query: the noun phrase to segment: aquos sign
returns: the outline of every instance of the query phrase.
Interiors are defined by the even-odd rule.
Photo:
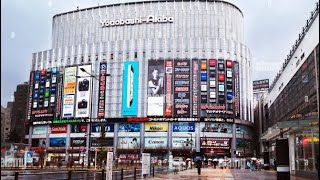
[[[135,18],[122,19],[106,20],[100,20],[100,23],[102,28],[106,27],[117,26],[128,25],[132,25],[146,23],[173,23],[173,17],[171,16],[165,17],[167,16],[157,16],[149,15],[149,16],[142,18],[135,17]]]

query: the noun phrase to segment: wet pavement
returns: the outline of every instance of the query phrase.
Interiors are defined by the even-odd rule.
[[[276,173],[275,171],[267,171],[263,170],[259,171],[251,171],[247,169],[218,169],[206,168],[202,168],[201,172],[201,176],[197,174],[197,169],[193,168],[195,169],[189,170],[181,171],[176,174],[156,174],[154,178],[148,178],[148,180],[165,180],[163,179],[170,180],[277,180]],[[309,179],[293,176],[291,176],[291,180],[311,180]]]

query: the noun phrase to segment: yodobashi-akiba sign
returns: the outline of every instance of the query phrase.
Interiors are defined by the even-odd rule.
[[[146,23],[173,23],[173,17],[171,16],[165,17],[167,16],[158,16],[148,15],[150,16],[140,18],[136,17],[134,18],[122,19],[104,20],[100,20],[100,23],[102,28],[107,27],[117,26],[128,25],[132,25]]]

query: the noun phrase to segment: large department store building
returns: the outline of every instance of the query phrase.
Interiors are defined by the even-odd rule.
[[[113,149],[115,156],[121,160],[139,160],[141,152],[150,152],[153,160],[166,159],[168,154],[190,157],[190,151],[200,152],[209,156],[245,156],[252,156],[254,152],[250,150],[249,142],[246,150],[238,146],[245,141],[250,142],[253,135],[253,101],[251,71],[251,54],[249,49],[244,43],[244,16],[240,9],[231,3],[218,0],[196,1],[143,1],[92,7],[58,14],[53,17],[52,34],[52,48],[33,54],[30,76],[30,91],[27,122],[30,126],[26,138],[35,152],[45,149],[49,161],[63,155],[66,161],[71,157],[81,160],[81,156],[88,157],[92,163],[95,149],[101,146],[97,139],[100,135],[101,129],[105,129],[107,138],[103,146]],[[88,158],[84,158],[86,164]]]

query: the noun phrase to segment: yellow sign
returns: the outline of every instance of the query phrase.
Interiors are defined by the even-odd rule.
[[[168,123],[166,122],[149,122],[145,123],[145,131],[148,132],[167,132],[168,130]]]
[[[64,92],[65,96],[67,94],[75,94],[76,86],[76,82],[69,82],[65,84],[64,88]]]
[[[308,142],[319,142],[319,138],[317,137],[308,137]]]

